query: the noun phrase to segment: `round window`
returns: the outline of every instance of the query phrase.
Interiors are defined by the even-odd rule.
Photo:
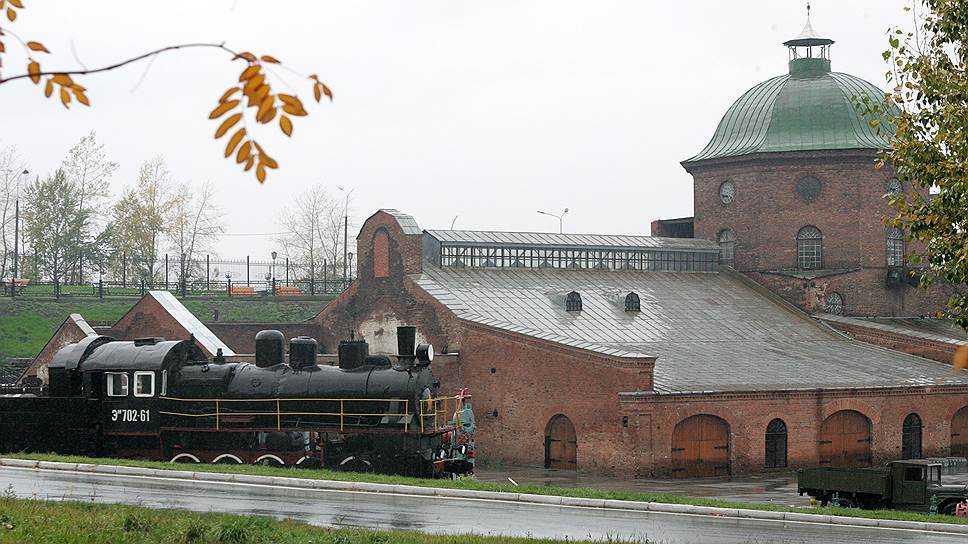
[[[815,200],[820,194],[822,187],[821,181],[815,177],[811,176],[806,176],[799,179],[796,185],[796,192],[802,199],[809,202]]]
[[[890,179],[887,185],[887,191],[889,195],[893,196],[901,193],[903,187],[901,181],[896,177]]]
[[[720,186],[719,191],[719,195],[722,202],[727,205],[731,203],[735,196],[736,189],[734,183],[728,180],[723,182]]]

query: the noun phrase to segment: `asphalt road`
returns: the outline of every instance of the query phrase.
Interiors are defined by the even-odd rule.
[[[72,500],[135,504],[149,507],[288,517],[321,526],[359,527],[459,534],[468,533],[577,539],[646,539],[661,543],[736,543],[740,544],[849,542],[878,543],[964,543],[965,535],[862,527],[594,508],[568,507],[476,499],[461,499],[360,492],[317,490],[247,484],[196,481],[165,478],[79,473],[0,467],[0,490],[11,489],[18,497],[53,500]]]

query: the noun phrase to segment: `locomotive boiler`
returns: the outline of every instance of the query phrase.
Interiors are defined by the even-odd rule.
[[[438,395],[439,383],[432,374],[433,347],[415,344],[415,328],[399,327],[397,355],[370,355],[366,341],[351,339],[340,343],[336,365],[317,365],[318,342],[308,337],[296,337],[287,342],[280,331],[268,330],[257,333],[255,362],[227,362],[220,354],[209,360],[193,341],[167,341],[156,337],[120,342],[105,336],[89,337],[58,352],[50,365],[47,397],[0,397],[0,451],[49,451],[156,459],[187,463],[248,463],[374,471],[429,476],[454,476],[474,472],[474,418],[466,390],[449,397]]]

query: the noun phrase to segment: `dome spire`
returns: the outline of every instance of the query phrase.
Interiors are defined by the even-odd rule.
[[[812,26],[810,18],[810,5],[807,1],[807,18],[805,26],[799,35],[782,43],[788,48],[790,63],[790,73],[821,72],[830,72],[830,45],[836,42],[830,39],[822,37]]]

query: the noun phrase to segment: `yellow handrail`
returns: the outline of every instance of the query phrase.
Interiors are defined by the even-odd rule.
[[[183,403],[214,403],[214,412],[190,413],[179,411],[159,411],[160,414],[181,417],[215,417],[215,430],[221,430],[221,417],[226,415],[235,416],[273,416],[273,410],[261,411],[223,411],[223,403],[260,403],[271,402],[275,403],[276,428],[281,431],[281,416],[322,416],[339,417],[339,428],[342,432],[346,426],[345,417],[396,417],[403,418],[404,433],[409,432],[410,412],[409,399],[391,398],[323,398],[318,397],[296,398],[264,398],[248,399],[190,398],[170,397],[164,396],[159,399]],[[425,418],[433,416],[433,432],[442,430],[441,424],[447,425],[451,420],[458,421],[460,405],[463,397],[454,396],[425,399],[418,399],[417,415],[420,419],[420,433],[427,433]],[[325,411],[283,411],[281,405],[285,402],[339,402],[339,412]],[[395,403],[404,402],[404,409],[402,413],[383,411],[362,411],[346,412],[346,401],[358,403]],[[458,409],[453,415],[450,410],[452,399]],[[439,416],[444,415],[443,422]]]

